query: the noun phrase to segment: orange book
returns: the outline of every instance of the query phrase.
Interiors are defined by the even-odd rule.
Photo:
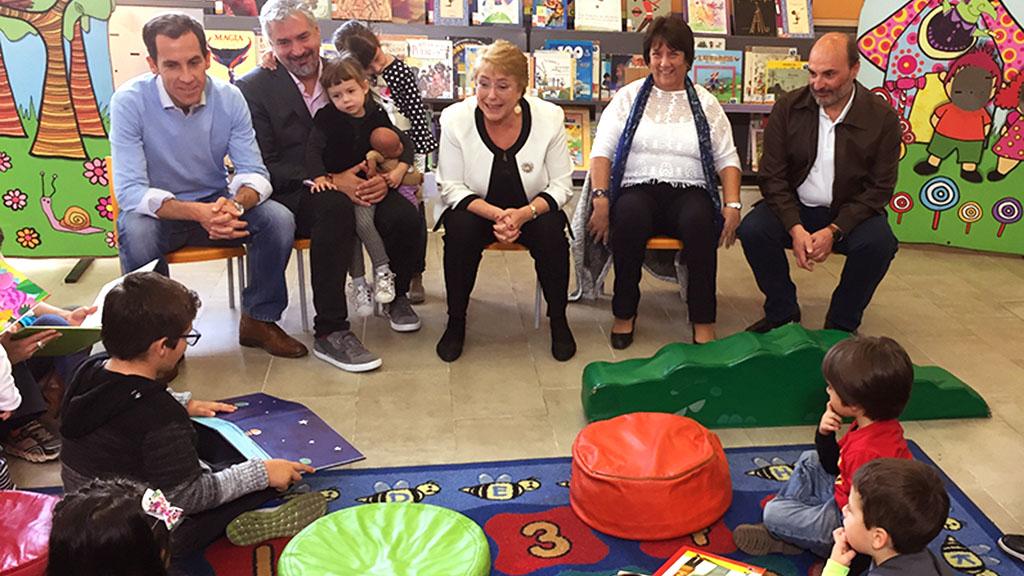
[[[700,550],[684,546],[657,571],[653,576],[687,576],[691,574],[695,576],[732,576],[763,575],[767,573],[765,569],[713,554]]]

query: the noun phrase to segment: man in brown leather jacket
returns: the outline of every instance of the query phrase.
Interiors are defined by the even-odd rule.
[[[809,56],[809,85],[785,96],[774,106],[765,132],[764,153],[760,164],[759,185],[764,198],[744,219],[737,231],[747,259],[765,296],[765,316],[746,330],[761,333],[801,318],[794,284],[791,279],[785,249],[792,248],[799,266],[810,271],[835,251],[848,256],[838,287],[834,290],[824,327],[854,332],[861,323],[862,315],[899,246],[889,226],[885,210],[896,184],[899,156],[898,116],[888,105],[857,82],[859,59],[855,40],[841,33],[828,33],[816,42]]]

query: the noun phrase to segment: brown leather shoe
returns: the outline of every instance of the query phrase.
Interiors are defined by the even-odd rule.
[[[308,350],[304,345],[284,332],[276,323],[259,321],[243,314],[239,324],[239,342],[242,346],[262,348],[271,355],[290,358],[298,358],[308,355]]]

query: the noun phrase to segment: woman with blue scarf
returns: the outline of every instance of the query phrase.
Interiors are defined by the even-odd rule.
[[[689,272],[687,299],[695,344],[715,340],[717,246],[732,246],[740,219],[740,161],[733,142],[731,124],[715,97],[703,87],[695,84],[686,76],[694,59],[694,37],[687,23],[676,17],[658,17],[644,38],[644,57],[652,75],[621,88],[602,114],[591,155],[592,213],[588,226],[596,241],[610,243],[615,273],[611,345],[620,350],[632,344],[640,295],[641,267],[648,239],[656,235],[669,235],[684,242],[683,257]],[[724,205],[717,190],[720,179],[725,199]]]

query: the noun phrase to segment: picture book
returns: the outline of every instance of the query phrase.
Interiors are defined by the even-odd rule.
[[[595,97],[593,90],[595,68],[594,64],[595,50],[595,45],[592,41],[576,40],[557,40],[547,39],[544,45],[544,50],[558,50],[568,53],[575,61],[575,67],[576,71],[574,89],[574,99],[592,101]]]
[[[570,107],[564,107],[565,125],[568,146],[575,170],[581,170],[585,171],[589,169],[589,156],[591,149],[591,134],[589,112],[588,108]]]
[[[521,25],[522,7],[521,0],[476,0],[475,9],[472,14],[472,25],[487,25],[504,24]]]
[[[5,332],[24,317],[28,315],[36,305],[45,300],[50,295],[47,291],[34,283],[25,275],[16,269],[0,256],[0,333]]]
[[[438,25],[444,25],[465,26],[469,25],[470,19],[470,9],[468,0],[434,0],[434,23]]]
[[[690,73],[693,81],[703,86],[717,98],[721,103],[738,103],[742,101],[743,85],[743,52],[736,50],[695,50],[694,63]]]
[[[727,0],[687,0],[687,16],[689,24],[694,33],[717,34],[728,35],[728,9]]]
[[[559,50],[537,50],[532,53],[534,91],[539,98],[550,100],[572,100],[574,95],[575,79],[575,60],[570,53]]]
[[[574,17],[575,30],[606,31],[622,31],[622,8],[619,0],[575,0]]]
[[[695,49],[716,50],[726,50],[726,38],[718,37],[697,36],[699,37],[695,37]]]
[[[627,14],[626,21],[627,31],[640,32],[645,32],[657,16],[668,16],[671,12],[671,0],[626,0],[626,6]]]
[[[788,37],[814,37],[812,14],[810,0],[781,0],[784,14],[784,35]]]
[[[411,23],[426,24],[426,3],[422,0],[390,0],[392,17],[391,22],[397,24],[407,24]]]
[[[768,96],[767,72],[766,67],[768,61],[775,60],[790,60],[795,61],[799,59],[798,52],[795,47],[761,46],[753,46],[744,53],[744,71],[743,76],[744,86],[743,103],[769,103]]]
[[[767,116],[761,115],[752,115],[749,126],[748,141],[749,167],[754,172],[758,172],[760,162],[764,147],[764,132],[767,120]]]
[[[452,55],[456,98],[465,98],[475,93],[474,71],[478,53],[493,40],[489,38],[459,37],[451,39],[453,44]]]
[[[733,0],[733,14],[734,20],[733,33],[737,35],[764,36],[777,36],[777,20],[775,0]]]
[[[214,30],[206,29],[207,44],[210,54],[210,67],[208,72],[211,76],[231,83],[259,65],[259,46],[254,32],[248,31],[224,30]]]
[[[705,576],[729,576],[762,575],[766,574],[766,569],[758,567],[735,560],[716,555],[702,550],[698,550],[684,546],[655,572],[654,576],[680,576],[684,575]]]
[[[453,71],[452,44],[451,40],[421,39],[411,39],[407,41],[409,49],[409,55],[404,62],[414,69],[417,77],[417,85],[423,98],[432,99],[454,99],[454,76]]]
[[[532,27],[539,28],[567,29],[568,21],[568,0],[533,0],[532,11]]]
[[[365,459],[362,454],[306,406],[261,393],[256,393],[226,399],[221,401],[236,406],[236,412],[222,413],[215,417],[194,417],[193,421],[212,429],[221,434],[243,457],[265,460],[277,458],[300,462],[320,470]]]
[[[624,54],[608,54],[607,59],[602,62],[602,87],[607,83],[609,93],[607,99],[614,95],[616,91],[627,83],[627,70],[631,68],[646,68],[642,55]]]
[[[774,102],[786,93],[807,85],[808,81],[807,63],[802,61],[770,60],[766,63],[766,81],[767,87],[766,102]]]
[[[391,5],[390,0],[333,0],[332,15],[333,19],[346,20],[353,19],[373,21],[390,21],[392,17]]]
[[[409,56],[408,40],[416,40],[427,39],[427,36],[411,35],[387,34],[377,35],[383,52],[404,61]]]
[[[307,0],[307,4],[311,9],[315,18],[320,19],[331,19],[331,13],[332,7],[331,0]]]
[[[40,357],[57,357],[71,354],[92,346],[101,339],[101,328],[97,326],[93,327],[71,326],[48,326],[32,325],[21,329],[13,336],[14,340],[24,338],[43,331],[54,330],[60,333],[60,337],[53,340],[43,348],[37,351],[33,356]]]

